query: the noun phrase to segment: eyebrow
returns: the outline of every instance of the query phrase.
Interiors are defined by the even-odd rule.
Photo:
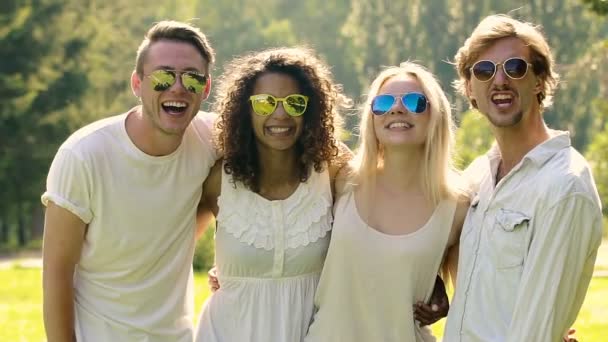
[[[158,67],[154,70],[167,70],[183,72],[195,72],[201,74],[205,74],[205,72],[201,71],[198,69],[194,67],[188,67],[180,70],[176,69],[172,66],[160,65],[161,66],[156,66]]]

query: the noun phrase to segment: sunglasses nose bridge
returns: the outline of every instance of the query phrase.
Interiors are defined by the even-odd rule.
[[[186,91],[188,91],[183,81],[183,79],[184,73],[179,72],[175,72],[175,82],[170,88],[170,90],[177,85],[180,90],[188,92]]]
[[[284,100],[277,100],[275,109],[274,110],[271,114],[273,116],[281,118],[285,117],[289,117],[289,116],[284,106]]]
[[[393,104],[389,110],[390,115],[394,112],[404,114],[408,112],[407,108],[403,99],[403,96],[398,96],[400,97],[395,96],[393,102]]]
[[[494,76],[492,80],[495,84],[503,84],[507,83],[509,78],[510,78],[507,74],[504,67],[504,63],[497,63],[495,67],[495,71]]]

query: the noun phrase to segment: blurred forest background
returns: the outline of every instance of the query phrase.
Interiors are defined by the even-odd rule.
[[[535,1],[469,0],[412,0],[394,1],[372,0],[254,0],[181,0],[163,1],[137,0],[0,0],[0,252],[39,246],[42,233],[43,209],[39,198],[44,189],[49,165],[59,145],[76,129],[97,119],[124,112],[138,103],[129,88],[129,78],[134,66],[135,51],[147,29],[155,22],[164,19],[189,21],[207,34],[217,52],[218,61],[213,71],[214,78],[221,74],[224,62],[236,55],[266,47],[304,44],[315,48],[333,68],[335,78],[358,103],[371,80],[382,67],[408,60],[419,61],[436,73],[451,98],[460,127],[458,137],[459,158],[462,168],[491,145],[491,134],[485,121],[478,113],[470,112],[463,98],[456,95],[450,85],[457,75],[449,62],[482,17],[495,13],[509,13],[515,17],[541,25],[554,51],[562,79],[553,107],[544,114],[549,127],[570,130],[575,147],[591,161],[604,205],[608,204],[608,0],[539,0]],[[348,115],[347,127],[352,133],[357,115]],[[346,133],[345,138],[352,148],[356,143],[356,135]]]

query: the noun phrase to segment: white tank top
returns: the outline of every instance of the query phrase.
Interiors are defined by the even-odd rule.
[[[353,191],[349,191],[338,200],[335,211],[335,220],[329,249],[315,299],[316,314],[305,341],[355,342],[360,341],[435,341],[429,329],[419,327],[413,317],[413,304],[418,301],[425,301],[430,298],[437,273],[444,255],[456,207],[456,201],[441,201],[426,224],[414,232],[403,235],[388,235],[368,226],[360,216],[356,207]]]

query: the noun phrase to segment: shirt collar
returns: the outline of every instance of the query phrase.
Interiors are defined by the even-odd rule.
[[[549,131],[550,138],[532,149],[526,154],[522,160],[528,160],[535,165],[539,166],[543,164],[562,149],[567,148],[571,146],[570,134],[566,131],[550,130]],[[497,144],[495,142],[486,154],[490,164],[490,168],[495,172],[501,159],[500,151]]]

